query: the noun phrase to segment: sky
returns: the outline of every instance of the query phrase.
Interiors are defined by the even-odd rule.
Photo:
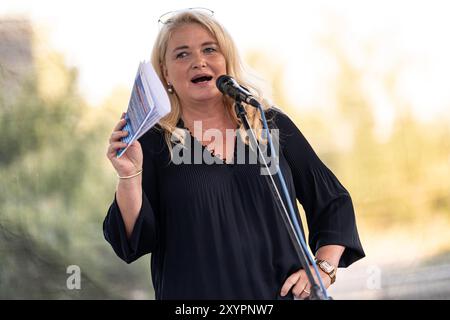
[[[403,66],[397,82],[396,91],[397,96],[411,105],[418,118],[425,120],[447,113],[450,108],[450,17],[450,2],[434,0],[422,1],[370,1],[366,0],[314,1],[199,1],[167,0],[163,1],[135,0],[120,1],[102,0],[66,0],[62,1],[46,0],[1,0],[0,5],[0,16],[26,16],[45,33],[51,47],[63,53],[68,65],[79,68],[79,83],[81,92],[91,104],[98,105],[119,85],[130,89],[139,61],[148,60],[159,27],[157,21],[160,15],[168,11],[192,7],[204,7],[214,10],[215,16],[231,34],[243,56],[250,50],[261,50],[285,68],[286,93],[293,104],[302,107],[323,107],[333,102],[332,91],[327,89],[337,70],[335,62],[320,40],[331,34],[337,35],[355,65],[363,70],[365,75],[364,85],[375,106],[378,117],[387,121],[393,118],[392,100],[387,97],[380,84],[383,76],[391,69],[399,65]],[[362,49],[366,43],[373,49],[369,55]]]

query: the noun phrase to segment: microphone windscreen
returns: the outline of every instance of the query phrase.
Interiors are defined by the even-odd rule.
[[[225,82],[226,84],[229,80],[230,82],[231,77],[227,75],[222,75],[218,77],[216,81],[216,85],[219,90],[220,91],[225,94],[226,94],[225,87]]]

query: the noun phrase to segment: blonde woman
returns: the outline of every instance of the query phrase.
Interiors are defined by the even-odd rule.
[[[126,145],[119,140],[128,134],[122,130],[126,121],[122,118],[113,129],[107,155],[119,177],[116,193],[103,224],[105,237],[119,257],[129,264],[146,253],[151,253],[151,270],[156,299],[306,299],[310,293],[310,287],[265,176],[261,175],[260,163],[237,162],[238,151],[242,149],[247,157],[251,153],[245,131],[234,110],[233,101],[221,94],[215,84],[218,77],[225,74],[230,75],[246,87],[264,104],[267,117],[271,119],[270,126],[279,130],[279,163],[287,182],[291,198],[299,200],[306,212],[309,231],[309,245],[319,263],[322,280],[327,288],[336,280],[336,267],[345,267],[365,256],[358,236],[351,196],[334,175],[320,160],[294,123],[278,109],[271,108],[258,89],[246,80],[237,50],[230,36],[211,14],[202,10],[185,10],[172,14],[164,21],[153,48],[152,62],[167,90],[172,106],[171,112],[141,138],[132,144],[121,158],[116,157],[116,151]],[[255,108],[246,106],[250,125],[258,133],[262,127],[260,115]],[[264,139],[258,134],[258,141],[264,145]]]

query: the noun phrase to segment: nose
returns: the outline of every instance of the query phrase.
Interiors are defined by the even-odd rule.
[[[206,60],[204,56],[200,54],[196,54],[194,57],[192,64],[192,68],[195,69],[199,69],[203,68],[207,66]]]

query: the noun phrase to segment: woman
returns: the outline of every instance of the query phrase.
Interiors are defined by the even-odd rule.
[[[246,142],[246,134],[234,111],[233,102],[222,95],[215,85],[216,79],[223,74],[229,75],[245,86],[263,103],[272,128],[279,128],[280,136],[279,162],[292,199],[297,198],[305,209],[309,230],[309,246],[320,263],[320,275],[327,288],[334,282],[336,267],[345,267],[364,256],[357,231],[352,202],[349,194],[333,174],[320,160],[294,123],[278,109],[270,108],[257,89],[244,79],[238,54],[231,37],[212,16],[196,10],[186,10],[176,14],[163,25],[153,48],[152,63],[166,87],[173,109],[160,123],[131,145],[121,158],[116,157],[116,151],[126,145],[119,140],[128,134],[121,130],[125,123],[123,117],[116,125],[111,136],[107,155],[119,177],[115,198],[104,221],[104,235],[119,257],[130,263],[147,253],[151,253],[152,279],[157,299],[306,299],[310,293],[310,285],[299,261],[265,177],[260,174],[260,165],[252,163],[238,164],[235,160],[238,141]],[[219,161],[209,164],[202,159],[201,164],[175,163],[175,146],[185,145],[184,152],[195,159],[194,148],[200,146],[203,153]],[[252,107],[246,107],[250,124],[258,133],[262,126],[259,113]],[[223,138],[213,139],[203,133],[210,129],[218,130]],[[227,135],[226,130],[237,129],[239,134]],[[259,133],[258,140],[264,143]]]

